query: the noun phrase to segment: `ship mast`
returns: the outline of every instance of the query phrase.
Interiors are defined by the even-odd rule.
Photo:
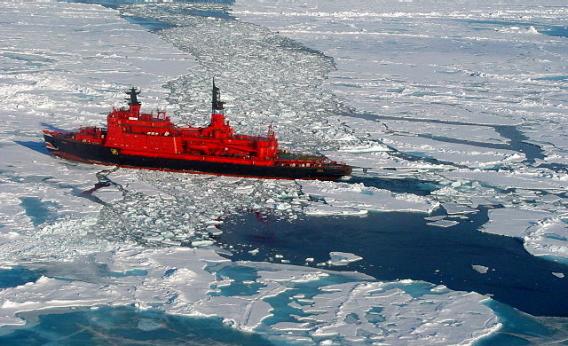
[[[212,113],[215,114],[222,114],[224,102],[220,101],[220,89],[216,87],[214,78],[213,77],[212,96]]]
[[[134,87],[125,92],[130,97],[126,99],[129,103],[128,102],[130,112],[134,115],[138,115],[141,107],[141,103],[138,101],[137,97],[141,92],[141,90],[138,90]]]
[[[209,127],[207,128],[209,135],[218,138],[227,138],[232,136],[233,131],[229,124],[225,119],[224,112],[224,103],[220,99],[220,89],[216,87],[214,78],[213,77],[212,94],[212,103],[211,101],[212,108],[211,119]]]

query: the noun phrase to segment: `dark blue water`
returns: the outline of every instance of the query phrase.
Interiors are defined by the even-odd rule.
[[[520,239],[479,232],[478,228],[488,220],[487,209],[482,208],[478,213],[452,227],[444,228],[429,226],[421,214],[396,212],[372,213],[363,218],[345,217],[308,217],[292,222],[277,220],[261,220],[252,215],[241,216],[222,225],[224,233],[218,239],[221,244],[232,244],[233,260],[251,260],[258,261],[271,260],[275,254],[281,254],[293,264],[304,265],[306,257],[314,257],[315,263],[328,261],[330,251],[337,251],[353,253],[365,258],[346,267],[332,267],[341,270],[354,270],[368,274],[380,280],[412,279],[447,285],[452,290],[474,291],[484,294],[491,294],[495,299],[534,315],[568,316],[568,280],[556,278],[551,272],[568,272],[568,266],[530,255],[524,248]],[[471,269],[474,264],[484,265],[490,268],[487,274],[481,274]],[[259,253],[255,256],[247,252],[258,247]]]
[[[523,153],[526,157],[525,162],[529,164],[534,164],[536,159],[543,160],[545,157],[544,152],[540,146],[533,144],[527,142],[528,138],[515,126],[508,126],[503,125],[499,126],[494,126],[494,129],[502,136],[508,139],[509,150],[511,150]]]
[[[84,310],[39,316],[38,323],[30,327],[19,329],[5,335],[0,335],[0,345],[31,346],[48,344],[53,345],[214,345],[218,346],[229,345],[272,345],[269,341],[255,334],[242,333],[223,324],[220,319],[204,318],[191,318],[168,315],[157,311],[142,311],[129,307],[123,307],[115,308],[105,307],[94,310]]]
[[[122,16],[131,23],[143,26],[146,29],[151,32],[155,32],[160,30],[169,29],[175,27],[175,25],[165,22],[152,18],[142,17],[127,15]]]
[[[34,282],[41,277],[41,272],[34,271],[21,267],[15,267],[8,269],[0,269],[0,289],[11,287],[15,287],[30,282]]]

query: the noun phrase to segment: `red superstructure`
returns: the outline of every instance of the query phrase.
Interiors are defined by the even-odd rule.
[[[91,127],[82,128],[75,132],[44,131],[47,146],[55,155],[70,159],[98,163],[159,169],[204,172],[237,175],[288,178],[312,178],[335,179],[341,176],[350,174],[351,170],[349,166],[335,163],[322,156],[296,155],[280,152],[274,132],[270,129],[266,137],[235,134],[224,115],[219,90],[213,82],[212,112],[210,124],[205,127],[179,127],[173,124],[165,112],[158,111],[156,114],[142,113],[137,96],[140,92],[133,88],[127,93],[130,97],[129,108],[114,109],[107,115],[107,128]]]

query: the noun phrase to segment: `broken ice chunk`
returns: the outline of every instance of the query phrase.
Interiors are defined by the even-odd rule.
[[[350,264],[351,263],[359,261],[363,259],[362,257],[356,255],[351,253],[339,252],[330,252],[330,259],[328,262],[329,265],[336,266],[345,266]]]
[[[439,220],[437,221],[433,222],[429,222],[426,224],[430,226],[446,228],[454,226],[458,224],[459,224],[459,222],[451,220]]]
[[[488,272],[489,268],[487,266],[479,265],[472,265],[472,268],[476,271],[481,274],[486,274]]]
[[[471,213],[475,213],[478,211],[475,209],[471,208],[467,206],[456,203],[443,203],[442,205],[443,207],[446,211],[448,215],[466,214]]]
[[[213,244],[214,244],[214,242],[210,240],[196,240],[191,242],[192,247],[204,247],[209,246]]]

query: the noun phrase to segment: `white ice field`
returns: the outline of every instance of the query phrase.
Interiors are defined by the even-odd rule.
[[[329,266],[319,268],[251,262],[230,262],[218,254],[211,238],[226,217],[244,211],[258,211],[293,220],[303,215],[350,215],[360,217],[375,211],[413,211],[428,216],[439,207],[457,216],[484,204],[504,206],[490,211],[490,220],[480,231],[522,238],[529,253],[568,259],[567,171],[560,165],[568,164],[567,38],[547,34],[568,15],[567,7],[513,2],[500,6],[477,2],[443,4],[434,1],[406,2],[245,1],[235,3],[230,13],[240,20],[232,21],[175,14],[186,5],[171,5],[167,22],[189,24],[153,33],[122,18],[119,11],[93,5],[52,2],[0,2],[0,253],[0,267],[20,266],[43,269],[46,275],[35,282],[0,290],[0,325],[24,325],[17,313],[67,307],[134,304],[141,309],[154,308],[181,315],[218,316],[235,328],[263,333],[273,340],[309,344],[468,344],[499,329],[500,321],[486,303],[492,298],[411,280],[381,282],[362,274],[333,271],[335,267],[360,259],[357,254],[331,253]],[[109,107],[123,105],[123,89],[134,84],[142,89],[145,109],[166,108],[178,123],[205,123],[208,117],[210,79],[219,78],[229,118],[239,132],[262,133],[273,123],[283,146],[302,151],[325,150],[327,155],[363,168],[374,177],[415,178],[440,182],[444,186],[427,196],[387,191],[361,183],[282,181],[212,177],[121,169],[103,174],[116,185],[88,194],[103,167],[71,163],[49,157],[41,151],[41,129],[50,126],[66,129],[103,123]],[[240,279],[215,274],[226,266],[256,270],[258,288],[248,296],[217,294]],[[298,322],[262,323],[275,313],[267,298],[279,296],[308,315]],[[158,15],[165,10],[160,6],[128,6],[121,14]],[[510,132],[511,125],[543,151],[526,155],[517,134]],[[319,289],[316,295],[286,297],[285,292],[308,284]],[[95,265],[105,265],[109,271],[123,273],[142,268],[147,275],[101,276]],[[441,232],[451,232],[452,220],[436,217]],[[492,24],[495,19],[527,22],[508,26]],[[413,286],[424,288],[420,296],[408,293]],[[297,42],[318,51],[301,50]],[[464,18],[476,25],[463,26]],[[568,273],[550,273],[560,278]],[[377,315],[387,323],[377,323]]]
[[[232,14],[241,20],[261,25],[333,57],[337,67],[324,82],[342,102],[352,108],[353,118],[342,122],[347,123],[355,136],[380,142],[395,150],[439,160],[438,164],[402,161],[384,150],[341,150],[333,156],[384,175],[384,168],[393,168],[414,176],[433,176],[448,185],[435,193],[438,202],[449,201],[475,207],[480,204],[501,204],[506,208],[491,212],[491,221],[484,231],[523,238],[528,251],[536,255],[548,255],[566,258],[568,251],[568,218],[565,195],[568,185],[567,167],[540,164],[565,164],[568,159],[568,92],[568,45],[565,21],[568,9],[562,1],[531,2],[517,1],[495,4],[478,1],[441,2],[437,1],[388,1],[374,2],[352,1],[237,1]],[[514,148],[519,138],[509,139],[497,130],[500,125],[515,125],[528,142],[542,147],[542,154],[524,153],[527,148]]]

